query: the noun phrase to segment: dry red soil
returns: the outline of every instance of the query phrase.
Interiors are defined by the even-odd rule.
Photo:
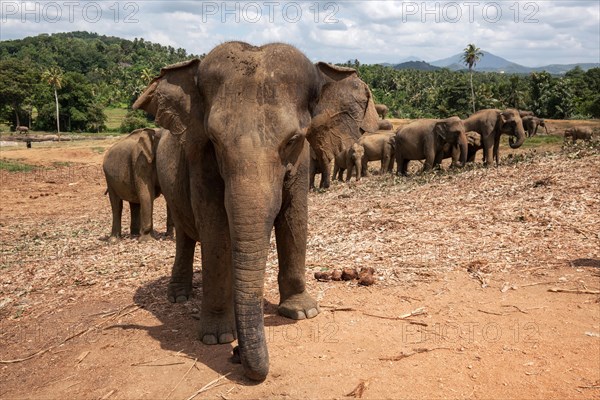
[[[201,261],[197,251],[194,298],[186,304],[169,304],[166,289],[176,243],[163,236],[151,243],[139,243],[127,235],[114,246],[107,242],[112,217],[100,166],[103,150],[114,141],[36,145],[32,148],[1,149],[0,156],[43,167],[30,172],[0,172],[0,398],[133,399],[187,399],[202,389],[197,398],[234,399],[259,398],[308,398],[341,399],[349,395],[362,398],[587,399],[600,397],[600,152],[597,146],[539,149],[535,154],[519,148],[524,160],[505,159],[499,168],[474,167],[455,173],[438,173],[400,178],[376,175],[348,184],[336,183],[326,192],[311,193],[306,280],[310,293],[319,300],[322,313],[312,320],[293,321],[277,315],[277,258],[273,241],[266,272],[265,321],[271,364],[270,376],[261,384],[245,380],[241,366],[230,361],[233,345],[206,346],[197,340],[197,317],[201,302]],[[361,287],[355,282],[317,282],[313,273],[341,267],[375,267],[375,285]],[[165,204],[161,197],[156,203],[155,228],[162,234],[165,229]],[[129,221],[126,205],[123,226],[127,234]],[[503,157],[512,151],[502,148]]]

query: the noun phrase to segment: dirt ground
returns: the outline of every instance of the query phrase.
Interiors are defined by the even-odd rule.
[[[272,370],[264,383],[256,384],[244,379],[241,366],[230,361],[233,345],[206,346],[197,340],[197,318],[201,301],[201,261],[196,251],[194,299],[184,304],[170,304],[165,296],[176,243],[162,235],[152,243],[140,243],[128,236],[113,246],[107,240],[111,224],[110,207],[100,166],[103,152],[115,139],[106,140],[1,148],[0,157],[42,166],[32,172],[0,173],[0,398],[144,399],[187,399],[198,392],[198,398],[221,399],[272,398],[366,398],[581,399],[600,398],[600,152],[597,147],[556,145],[537,149],[502,150],[503,162],[499,168],[470,167],[464,170],[398,178],[376,175],[348,184],[334,183],[330,191],[309,193],[310,214],[306,278],[309,290],[320,302],[321,314],[312,320],[294,321],[277,316],[277,258],[273,240],[267,267],[265,293],[265,323]],[[376,283],[366,288],[354,282],[317,282],[313,273],[338,268],[375,267]],[[162,197],[156,202],[155,227],[162,234],[165,229],[165,205]],[[127,234],[129,222],[126,205],[123,226]]]

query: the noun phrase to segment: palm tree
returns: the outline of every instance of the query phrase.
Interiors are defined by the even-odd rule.
[[[468,66],[470,74],[470,83],[472,95],[472,102],[473,112],[475,112],[475,95],[473,85],[473,68],[480,59],[484,54],[480,49],[473,44],[469,44],[464,50],[462,57],[463,62]]]
[[[57,89],[59,89],[62,87],[63,73],[61,69],[57,66],[53,66],[46,70],[42,74],[42,80],[49,84],[53,87],[56,105],[56,114],[57,132],[60,141],[60,134],[59,111],[59,105],[57,93]]]

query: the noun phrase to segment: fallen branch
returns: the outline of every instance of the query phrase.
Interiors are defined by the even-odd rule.
[[[445,347],[439,347],[437,348],[433,348],[429,349],[425,348],[415,348],[411,351],[407,352],[402,352],[400,355],[392,357],[387,357],[379,358],[379,360],[384,361],[398,361],[416,354],[419,354],[427,352],[431,352],[431,351],[444,349],[445,350],[453,350],[453,349]]]
[[[571,289],[551,288],[547,290],[550,292],[557,293],[564,293],[583,294],[600,294],[600,290],[589,290]]]
[[[165,400],[169,399],[169,398],[180,384],[181,384],[191,370],[195,367],[197,360],[197,358],[195,358],[193,363],[183,376],[173,388],[169,393],[165,399]]]
[[[503,316],[510,315],[505,313],[500,313],[478,309],[477,311],[487,314],[502,316]]]
[[[28,356],[22,358],[9,360],[0,360],[0,364],[9,364],[22,362],[33,358],[37,356],[42,355],[76,338],[84,335],[90,332],[99,328],[103,325],[110,321],[115,319],[121,316],[119,312],[110,319],[104,321],[100,323],[88,328],[69,336],[59,343],[49,347],[45,349],[41,349],[34,353]],[[126,315],[130,313],[138,310],[141,306],[136,306],[136,308],[123,315]],[[120,310],[124,310],[132,306],[131,305],[127,305]]]
[[[367,388],[369,384],[369,382],[365,380],[361,380],[361,382],[349,393],[344,396],[348,397],[361,398],[364,392]]]
[[[200,394],[211,389],[216,386],[216,382],[217,383],[232,373],[230,372],[217,378],[207,384],[197,391],[192,395],[185,400],[191,400]]]
[[[410,317],[419,315],[426,314],[426,310],[421,307],[411,312],[401,315],[397,317],[391,317],[374,314],[363,312],[363,315],[369,316],[377,318],[392,320],[404,320],[411,324],[425,326],[429,325],[423,322],[409,320]]]

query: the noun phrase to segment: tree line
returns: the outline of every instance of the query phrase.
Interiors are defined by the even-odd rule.
[[[36,130],[57,130],[56,109],[58,104],[60,130],[98,132],[105,129],[106,116],[103,111],[108,107],[128,108],[162,67],[198,56],[189,54],[184,50],[149,42],[142,39],[129,40],[84,32],[45,34],[27,38],[0,42],[0,120],[14,127],[24,125]],[[534,111],[539,116],[547,118],[600,118],[600,67],[584,71],[577,68],[562,76],[554,76],[544,72],[525,75],[477,72],[472,74],[475,109],[512,107]],[[467,117],[473,109],[469,72],[444,69],[433,71],[399,70],[379,65],[361,65],[358,59],[341,65],[356,67],[362,79],[370,86],[377,101],[388,105],[393,116],[401,118],[443,118],[453,115]],[[122,129],[126,131],[149,124],[144,113],[131,111],[124,122]]]
[[[105,129],[106,116],[102,111],[107,107],[129,107],[154,76],[158,75],[161,67],[195,57],[184,50],[149,42],[142,39],[129,40],[84,32],[70,33],[44,34],[28,38],[0,42],[0,120],[12,126],[25,125],[37,130],[55,130],[57,126],[55,104],[58,100],[60,129],[67,131],[86,131],[97,132]]]

